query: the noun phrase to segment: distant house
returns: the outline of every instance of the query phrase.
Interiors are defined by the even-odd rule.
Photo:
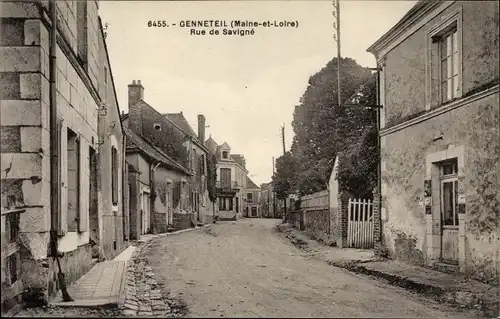
[[[190,227],[190,220],[181,220],[174,224],[174,215],[189,209],[188,202],[189,195],[187,183],[192,174],[185,168],[176,162],[147,140],[124,127],[124,131],[127,138],[127,160],[129,167],[129,183],[130,235],[131,239],[139,239],[141,235],[148,233],[163,233],[175,228],[179,229]],[[179,226],[179,222],[185,224]]]
[[[259,197],[260,215],[264,218],[278,218],[277,209],[275,194],[273,188],[272,182],[268,183],[264,183],[260,185],[260,193]]]
[[[188,169],[192,174],[186,183],[188,190],[188,200],[186,209],[174,214],[174,219],[183,220],[177,225],[186,224],[188,220],[195,224],[211,223],[213,219],[213,206],[208,197],[207,180],[207,158],[208,150],[203,143],[205,132],[205,118],[202,114],[198,116],[198,137],[190,128],[182,113],[174,115],[160,113],[144,101],[144,88],[140,80],[129,85],[129,113],[124,119],[129,129],[136,134],[146,139],[178,163]]]
[[[242,216],[246,208],[246,202],[243,200],[246,199],[247,176],[248,172],[243,154],[231,154],[231,147],[225,142],[219,146],[211,136],[206,142],[207,146],[217,159],[217,178],[218,204],[219,218],[222,220],[226,219],[235,220]]]
[[[260,187],[255,184],[249,177],[247,177],[246,188],[246,200],[245,198],[246,204],[245,217],[261,217],[260,207],[259,202],[260,191]]]
[[[500,268],[498,253],[500,242],[499,222],[500,188],[499,169],[500,165],[499,48],[499,3],[495,1],[419,1],[399,22],[368,49],[376,58],[381,69],[380,79],[381,119],[381,133],[382,203],[381,216],[383,229],[382,242],[394,258],[416,264],[467,272],[483,279],[495,279]]]

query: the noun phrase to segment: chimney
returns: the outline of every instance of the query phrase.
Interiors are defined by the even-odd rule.
[[[200,114],[198,116],[198,138],[203,145],[205,144],[205,132],[206,120],[204,115]]]
[[[141,83],[141,79],[136,82],[134,79],[132,83],[128,85],[128,103],[129,109],[139,101],[144,98],[144,88]]]

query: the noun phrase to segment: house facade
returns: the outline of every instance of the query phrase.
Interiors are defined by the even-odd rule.
[[[0,76],[5,88],[1,94],[1,168],[9,168],[2,171],[2,227],[9,225],[9,236],[15,234],[16,241],[9,246],[9,254],[2,256],[2,293],[2,304],[6,299],[19,297],[23,288],[30,287],[32,292],[41,293],[47,298],[57,291],[57,264],[53,258],[52,242],[59,253],[62,271],[68,284],[74,281],[91,269],[94,257],[111,258],[126,246],[122,225],[123,208],[113,197],[122,197],[121,178],[123,141],[120,125],[116,120],[119,113],[100,20],[97,1],[15,2],[1,1],[0,8],[1,28],[8,31],[2,33]],[[52,4],[58,17],[56,45],[51,47]],[[51,165],[51,141],[58,160]],[[18,209],[17,215],[7,213],[12,208]],[[91,226],[91,220],[98,220],[97,227]],[[49,64],[51,55],[56,63]]]
[[[499,237],[500,170],[499,95],[499,2],[452,1],[440,2],[420,1],[389,31],[367,50],[376,56],[380,72],[381,123],[381,139],[382,199],[381,214],[383,243],[392,257],[416,264],[435,266],[468,273],[479,279],[494,280],[497,276],[495,269],[500,269],[498,257],[500,244]]]
[[[231,154],[231,147],[225,142],[219,146],[211,136],[206,142],[207,147],[216,156],[217,162],[216,168],[217,170],[217,177],[216,184],[218,196],[218,212],[220,220],[235,220],[242,217],[246,209],[246,196],[247,178],[248,170],[245,168],[246,164],[243,155],[239,154]]]
[[[263,218],[278,218],[279,216],[275,213],[276,211],[275,194],[274,194],[272,182],[268,183],[264,183],[260,185],[260,192],[259,199],[260,213]]]
[[[149,233],[164,233],[171,230],[191,227],[189,219],[187,224],[181,225],[174,223],[174,215],[188,210],[188,189],[187,184],[191,174],[188,170],[173,160],[159,149],[140,136],[134,133],[125,126],[124,131],[127,138],[127,161],[129,168],[128,178],[129,184],[130,238],[134,240],[139,239],[141,235]]]
[[[207,178],[207,158],[208,150],[193,132],[188,131],[189,126],[183,115],[173,119],[167,115],[160,113],[144,101],[144,88],[140,81],[134,81],[128,86],[129,94],[129,114],[122,120],[132,132],[140,136],[159,149],[173,160],[190,171],[191,175],[182,185],[183,189],[187,189],[187,198],[182,201],[184,205],[181,210],[174,211],[174,227],[184,228],[192,225],[210,223],[213,219],[213,206],[208,197]],[[205,117],[201,114],[198,118],[199,130],[198,135],[204,138],[205,124]]]
[[[246,196],[245,200],[246,206],[245,213],[245,217],[251,217],[255,218],[257,217],[261,217],[260,204],[260,188],[247,176],[246,187]]]

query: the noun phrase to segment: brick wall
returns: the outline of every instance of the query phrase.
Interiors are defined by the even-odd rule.
[[[349,199],[348,195],[342,192],[339,192],[338,199],[338,205],[337,224],[336,245],[341,248],[347,248],[347,241],[348,219],[348,199]]]

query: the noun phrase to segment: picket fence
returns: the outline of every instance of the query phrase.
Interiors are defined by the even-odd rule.
[[[348,204],[348,247],[355,248],[369,249],[374,247],[374,238],[373,234],[374,230],[373,209],[373,202],[368,199],[349,199]]]

